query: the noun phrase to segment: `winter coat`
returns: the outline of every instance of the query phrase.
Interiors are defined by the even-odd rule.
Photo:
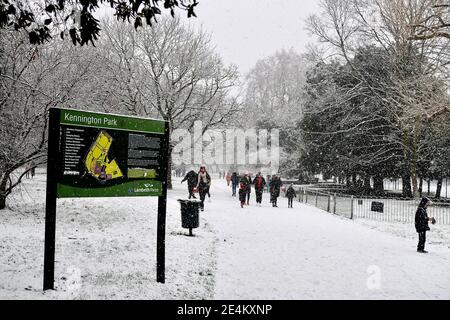
[[[197,186],[198,181],[198,177],[197,173],[193,170],[192,170],[190,171],[189,171],[181,182],[183,182],[187,180],[188,184],[188,186],[194,187]]]
[[[237,186],[239,183],[239,179],[240,181],[239,176],[235,173],[233,173],[231,177],[231,181],[234,186]]]
[[[242,183],[240,184],[239,195],[239,201],[241,202],[245,202],[246,200],[246,198],[248,191],[246,184]]]
[[[280,191],[282,183],[281,179],[277,178],[276,179],[272,179],[269,185],[270,187],[270,192],[272,196],[277,197],[280,195]]]
[[[292,198],[296,197],[296,193],[293,187],[289,187],[286,192],[286,197],[291,198]]]
[[[263,189],[266,184],[264,177],[259,175],[258,177],[257,175],[253,181],[254,186],[255,184],[255,189],[258,190],[259,190]]]
[[[246,192],[250,192],[251,190],[251,179],[248,177],[245,176],[241,177],[240,181],[241,187],[241,189],[244,184],[244,190],[245,188]]]
[[[198,175],[198,183],[197,188],[198,186],[199,193],[208,192],[211,182],[211,178],[209,174],[205,171],[204,173],[199,172]]]
[[[415,227],[417,232],[422,232],[430,230],[430,229],[428,225],[428,217],[427,213],[426,208],[422,207],[419,207],[416,212],[415,219]]]

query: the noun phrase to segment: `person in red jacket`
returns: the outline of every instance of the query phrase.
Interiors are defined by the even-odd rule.
[[[256,199],[257,204],[261,205],[262,201],[262,196],[264,188],[266,184],[266,182],[264,178],[261,174],[261,172],[258,172],[258,173],[253,181],[254,187],[255,187]]]

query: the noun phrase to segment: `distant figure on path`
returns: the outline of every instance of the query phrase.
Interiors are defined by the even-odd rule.
[[[262,196],[264,188],[266,184],[266,182],[264,178],[261,174],[261,172],[258,172],[258,173],[253,181],[255,188],[256,199],[257,205],[261,205],[262,201]]]
[[[271,202],[273,207],[278,207],[277,204],[277,199],[279,196],[282,183],[281,179],[276,175],[274,175],[271,180],[270,185],[270,196]]]
[[[241,207],[242,209],[246,203],[247,196],[249,192],[250,187],[250,183],[248,179],[245,176],[241,178],[240,182],[239,195],[239,199]]]
[[[198,183],[198,177],[197,173],[193,170],[192,170],[190,171],[189,171],[181,182],[182,183],[187,180],[189,196],[189,199],[193,198],[196,199],[194,192],[193,192]]]
[[[231,181],[231,176],[230,172],[227,171],[226,176],[225,178],[227,182],[227,186],[229,186]]]
[[[232,196],[236,196],[236,190],[239,184],[239,177],[236,172],[233,172],[232,177],[231,175],[232,191]]]
[[[200,200],[201,202],[200,207],[201,211],[204,211],[204,203],[206,195],[209,194],[209,190],[211,183],[211,178],[209,174],[206,170],[206,166],[201,166],[198,175],[198,183],[197,188],[200,196]]]
[[[246,171],[241,179],[240,183],[245,183],[247,187],[246,188],[247,192],[246,197],[246,204],[249,205],[249,201],[251,193],[251,185],[252,183],[251,178],[248,171]]]
[[[293,184],[291,183],[288,188],[286,192],[286,196],[288,199],[288,208],[293,208],[293,198],[296,197],[296,192],[294,188],[293,189]]]

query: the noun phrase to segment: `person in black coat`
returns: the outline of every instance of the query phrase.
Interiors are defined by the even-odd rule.
[[[272,204],[273,207],[277,207],[277,198],[278,198],[280,194],[280,190],[282,185],[282,181],[281,180],[278,176],[274,175],[270,183],[270,197]]]
[[[424,197],[421,201],[416,212],[415,219],[415,228],[419,236],[419,240],[417,248],[417,252],[424,253],[428,253],[425,251],[426,231],[429,231],[430,229],[427,222],[435,220],[433,218],[429,218],[427,212],[427,208],[431,203],[431,199]]]
[[[189,171],[181,182],[182,183],[187,180],[189,196],[189,199],[193,198],[196,199],[196,198],[193,191],[194,189],[197,185],[198,181],[198,177],[197,173],[193,170],[192,170],[190,171]]]
[[[236,196],[236,190],[239,184],[239,177],[236,172],[233,172],[232,177],[231,175],[232,191],[232,196]]]
[[[293,198],[296,197],[296,192],[293,187],[293,184],[290,184],[290,185],[286,192],[286,196],[288,199],[288,208],[293,208]]]

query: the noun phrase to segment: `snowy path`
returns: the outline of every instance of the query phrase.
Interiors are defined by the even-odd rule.
[[[416,241],[398,237],[362,226],[352,221],[328,214],[313,207],[295,203],[293,209],[287,209],[287,200],[281,196],[279,200],[279,208],[272,208],[268,202],[268,195],[264,194],[262,208],[256,207],[253,192],[249,207],[241,209],[236,198],[232,198],[230,190],[223,181],[215,180],[211,190],[214,201],[206,204],[206,210],[202,215],[212,226],[218,234],[218,253],[215,299],[450,299],[450,250],[444,246],[428,245],[429,254],[419,254],[415,251]],[[377,270],[379,270],[379,288],[369,289],[367,283],[376,285]],[[433,233],[429,233],[430,240]]]

